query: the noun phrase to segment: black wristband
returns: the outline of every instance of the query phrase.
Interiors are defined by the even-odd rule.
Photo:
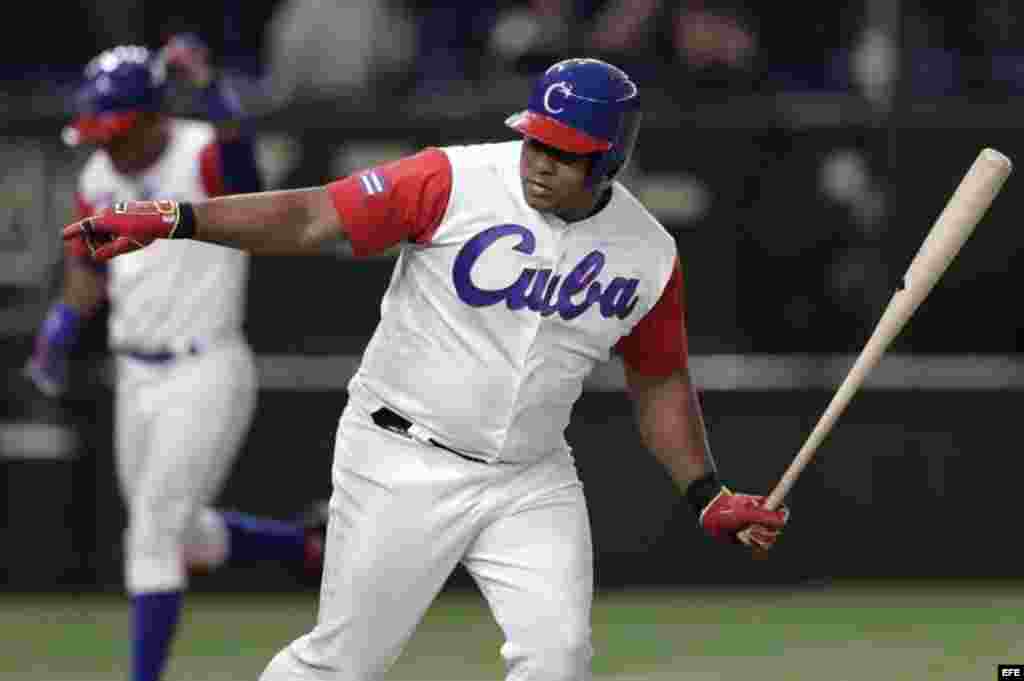
[[[178,239],[193,238],[196,233],[196,220],[193,206],[188,202],[180,202],[178,205],[178,223],[170,235],[171,238]]]
[[[711,472],[695,480],[687,487],[685,495],[695,514],[699,515],[703,510],[721,491],[723,487],[715,472]]]

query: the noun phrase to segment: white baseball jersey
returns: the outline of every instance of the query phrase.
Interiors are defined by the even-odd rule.
[[[519,171],[522,142],[434,149],[333,182],[327,188],[356,254],[372,253],[405,241],[382,303],[381,319],[349,388],[349,399],[339,423],[332,473],[334,487],[317,626],[274,657],[260,681],[335,678],[382,679],[455,566],[461,563],[477,583],[507,639],[501,648],[509,679],[589,679],[590,621],[593,582],[592,545],[585,497],[563,434],[586,374],[616,347],[633,371],[664,376],[687,363],[680,272],[673,238],[617,183],[608,203],[591,217],[572,223],[533,210],[525,202]]]
[[[687,363],[681,299],[681,276],[674,239],[622,184],[614,183],[610,203],[591,217],[571,223],[531,208],[524,199],[520,176],[521,141],[428,150],[407,159],[359,173],[329,185],[329,190],[356,255],[374,252],[406,240],[381,306],[381,319],[349,388],[355,400],[363,389],[413,423],[425,436],[486,460],[527,461],[568,448],[563,434],[587,374],[617,346],[631,366],[646,373],[666,373]]]
[[[241,251],[189,240],[160,240],[145,248],[110,261],[108,292],[110,300],[109,337],[111,347],[145,351],[183,351],[193,344],[206,345],[242,335],[248,255]],[[119,173],[104,150],[96,150],[83,167],[79,184],[79,210],[84,218],[115,202],[159,198],[194,202],[223,192],[223,180],[217,163],[214,127],[208,123],[178,119],[171,122],[169,147],[155,164],[136,176]]]

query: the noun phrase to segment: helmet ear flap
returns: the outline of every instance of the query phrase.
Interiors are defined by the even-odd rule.
[[[623,113],[621,120],[620,127],[610,151],[595,154],[588,180],[589,186],[596,186],[602,183],[613,181],[630,160],[638,137],[642,113],[638,110]]]

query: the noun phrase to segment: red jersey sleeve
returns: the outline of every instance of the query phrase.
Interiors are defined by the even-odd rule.
[[[236,139],[226,140],[218,139],[207,143],[201,150],[199,156],[199,171],[203,188],[208,197],[216,197],[232,194],[257,192],[263,189],[262,175],[257,163],[252,139],[246,135]]]
[[[683,278],[680,264],[677,258],[670,279],[657,303],[639,322],[628,335],[622,338],[614,348],[622,354],[624,362],[632,369],[642,374],[652,376],[665,376],[678,369],[686,368],[688,361],[688,344],[685,323]]]
[[[357,257],[381,252],[402,241],[421,243],[430,242],[446,211],[452,187],[452,171],[449,159],[440,149],[430,148],[409,157],[362,171],[328,184],[327,188],[344,230]]]

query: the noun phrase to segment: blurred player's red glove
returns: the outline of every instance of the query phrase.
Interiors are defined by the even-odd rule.
[[[699,507],[699,524],[706,534],[715,539],[732,543],[741,543],[756,549],[767,550],[773,546],[788,520],[789,511],[785,506],[773,511],[763,508],[764,496],[734,493],[719,483],[715,476],[710,475],[693,483],[687,495],[692,503]],[[708,502],[704,503],[710,491],[717,490]]]
[[[116,256],[143,248],[159,238],[187,238],[194,235],[194,217],[190,204],[167,200],[119,202],[95,215],[66,226],[63,231],[63,237],[70,255],[90,257],[99,261],[105,261]]]
[[[181,71],[192,85],[201,88],[206,87],[213,79],[213,70],[210,64],[210,55],[208,47],[197,35],[190,33],[173,35],[161,50],[160,55],[164,62],[170,69]]]

